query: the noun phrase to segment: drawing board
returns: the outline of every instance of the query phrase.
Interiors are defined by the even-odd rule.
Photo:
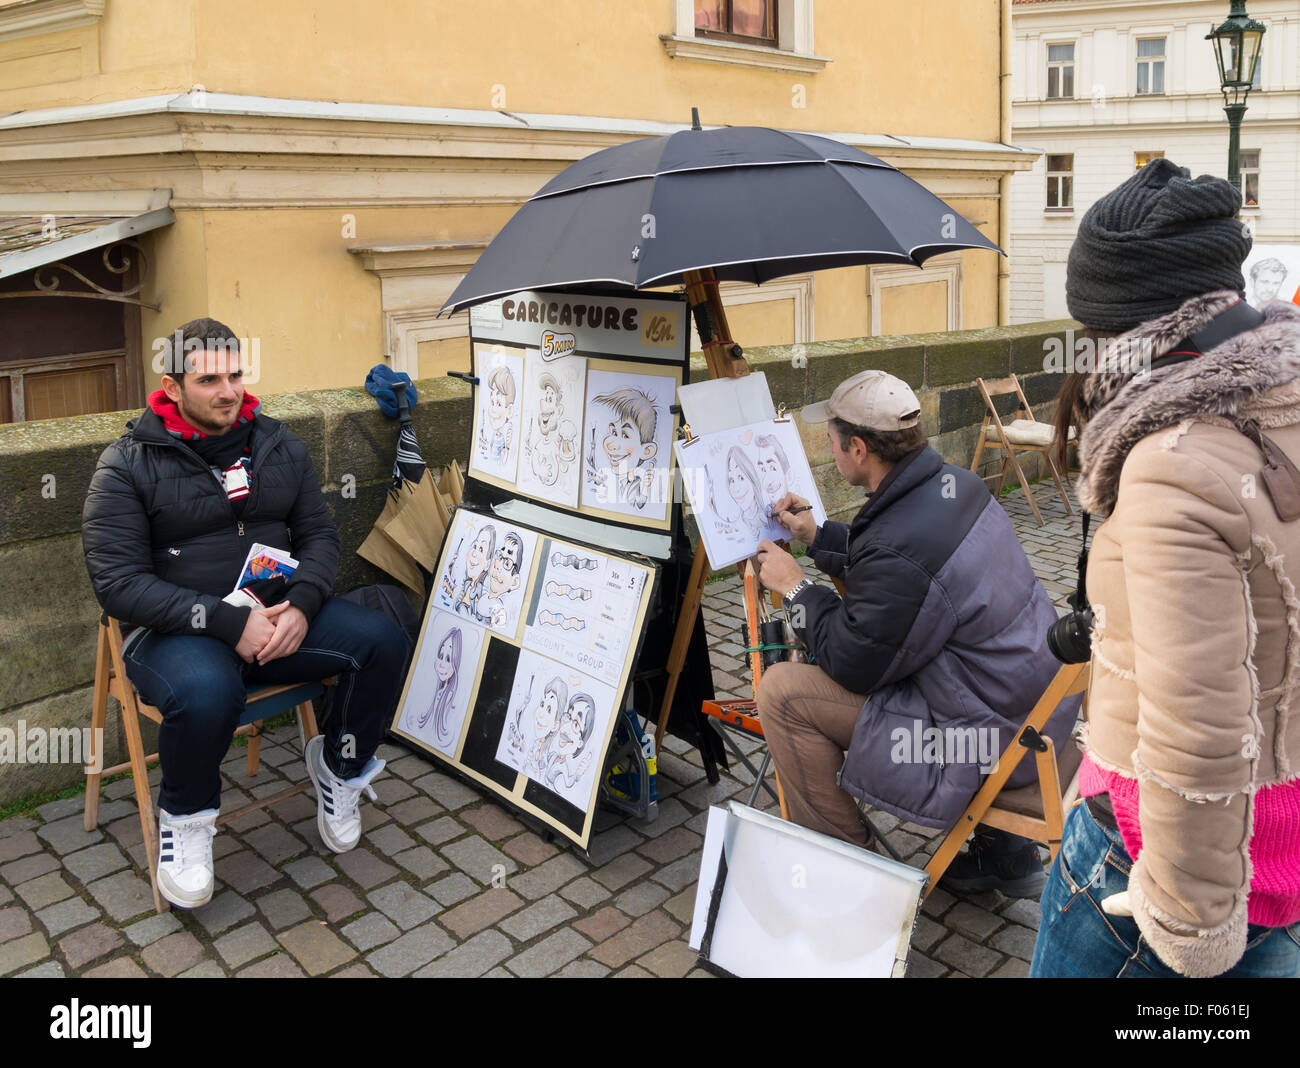
[[[419,642],[391,726],[392,732],[427,754],[446,763],[585,848],[589,839],[603,762],[638,651],[656,575],[655,567],[463,507],[456,508],[438,560],[436,585],[425,612]]]
[[[704,435],[691,442],[676,442],[676,449],[685,489],[695,515],[710,565],[714,570],[753,556],[762,539],[781,540],[789,537],[787,530],[771,514],[772,508],[788,491],[808,500],[819,527],[827,518],[797,430],[791,419],[762,421]]]

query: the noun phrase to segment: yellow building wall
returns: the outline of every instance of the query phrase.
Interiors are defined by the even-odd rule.
[[[209,91],[278,97],[688,121],[692,104],[699,106],[704,123],[754,124],[803,129],[877,131],[994,140],[998,138],[999,3],[995,0],[931,0],[910,4],[863,3],[858,0],[817,0],[814,18],[814,51],[833,60],[819,73],[768,71],[668,57],[658,37],[674,32],[672,0],[614,4],[606,0],[479,0],[388,0],[380,6],[340,0],[277,4],[249,0],[111,0],[99,25],[0,43],[0,111],[51,107],[186,91],[198,83]]]

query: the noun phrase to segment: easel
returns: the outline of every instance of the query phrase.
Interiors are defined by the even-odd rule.
[[[706,365],[711,378],[740,378],[750,374],[750,369],[732,338],[714,272],[710,269],[684,272],[688,302],[701,338]],[[701,606],[704,588],[711,573],[704,547],[702,543],[696,549],[668,661],[668,676],[655,730],[655,752],[660,752],[670,712],[696,620]]]
[[[684,272],[688,302],[701,339],[707,368],[711,378],[740,378],[750,374],[750,367],[732,337],[713,269]],[[702,542],[696,549],[667,665],[668,677],[655,731],[655,751],[660,752],[668,720],[703,596],[704,588],[711,574]],[[758,646],[758,603],[762,593],[751,563],[736,565],[745,585],[747,618],[749,622],[751,644]],[[756,698],[758,684],[761,676],[761,654],[754,652],[751,656],[753,690]],[[786,807],[778,779],[777,790],[782,816],[786,816]]]

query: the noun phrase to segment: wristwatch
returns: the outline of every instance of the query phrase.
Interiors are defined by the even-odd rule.
[[[787,592],[782,599],[787,608],[791,606],[796,597],[806,589],[815,585],[811,579],[804,578]]]

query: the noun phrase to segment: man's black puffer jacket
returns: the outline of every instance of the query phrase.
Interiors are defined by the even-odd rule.
[[[253,542],[288,550],[301,564],[289,581],[288,600],[303,611],[309,624],[333,589],[341,542],[324,501],[305,444],[278,421],[258,414],[252,439],[252,486],[240,518],[206,464],[193,450],[167,432],[161,418],[148,408],[100,457],[83,509],[83,543],[88,571],[100,606],[123,623],[149,627],[162,633],[216,636],[233,647],[239,643],[250,610],[221,602],[231,591]]]

